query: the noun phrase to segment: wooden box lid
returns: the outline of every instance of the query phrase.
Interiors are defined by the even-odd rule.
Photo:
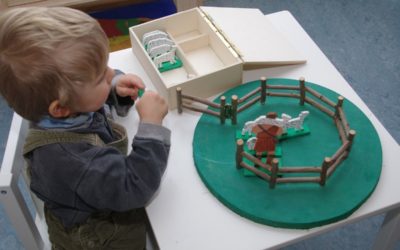
[[[282,35],[265,17],[263,13],[258,9],[244,8],[206,7],[202,6],[200,9],[215,27],[226,39],[232,47],[239,55],[244,63],[245,68],[279,65],[300,64],[306,62],[305,56],[300,53],[292,44],[289,40]]]

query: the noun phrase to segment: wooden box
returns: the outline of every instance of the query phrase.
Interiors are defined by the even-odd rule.
[[[129,28],[133,52],[147,72],[160,94],[167,99],[170,109],[176,108],[176,88],[181,86],[183,93],[200,97],[209,97],[242,83],[242,77],[243,69],[247,67],[251,68],[304,63],[305,59],[267,20],[261,11],[256,9],[206,7],[200,7],[185,11]],[[160,30],[166,32],[171,40],[173,40],[177,48],[176,53],[183,63],[183,67],[160,73],[142,44],[142,35],[155,30]]]

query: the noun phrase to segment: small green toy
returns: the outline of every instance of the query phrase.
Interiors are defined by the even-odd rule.
[[[145,91],[145,89],[139,89],[138,92],[138,97],[142,97]]]

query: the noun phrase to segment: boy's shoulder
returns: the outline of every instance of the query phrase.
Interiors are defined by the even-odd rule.
[[[25,155],[29,153],[38,148],[51,148],[52,144],[54,146],[59,145],[65,143],[71,144],[72,148],[77,148],[77,150],[82,150],[82,144],[96,146],[104,146],[105,144],[101,138],[95,133],[78,133],[66,131],[49,130],[35,129],[29,129],[25,142],[23,150],[23,154]]]

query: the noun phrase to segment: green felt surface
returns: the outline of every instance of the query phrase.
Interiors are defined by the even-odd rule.
[[[307,110],[311,113],[306,119],[311,134],[285,140],[279,143],[282,148],[282,158],[280,166],[320,166],[324,158],[333,155],[341,144],[337,130],[332,119],[317,109],[307,104],[300,106],[299,99],[279,97],[268,97],[265,105],[258,103],[237,115],[237,125],[231,125],[228,120],[225,125],[221,125],[218,118],[203,114],[196,127],[193,142],[193,156],[198,173],[205,184],[218,200],[240,215],[256,222],[276,227],[293,228],[310,228],[334,222],[345,218],[355,211],[372,193],[378,182],[382,165],[382,153],[380,141],[377,133],[368,118],[351,101],[345,100],[343,105],[350,127],[357,132],[351,152],[346,160],[342,162],[323,187],[316,183],[297,183],[277,184],[274,189],[269,189],[269,183],[261,178],[244,176],[235,166],[235,156],[236,146],[235,141],[236,131],[242,129],[244,123],[272,111],[289,114],[293,117],[297,116],[300,111]],[[238,95],[239,98],[259,86],[259,80],[236,87],[224,93],[228,102],[233,94]],[[336,102],[338,94],[321,86],[306,82],[307,85]],[[298,85],[298,80],[282,79],[269,79],[268,84]],[[214,102],[219,102],[217,97]]]

